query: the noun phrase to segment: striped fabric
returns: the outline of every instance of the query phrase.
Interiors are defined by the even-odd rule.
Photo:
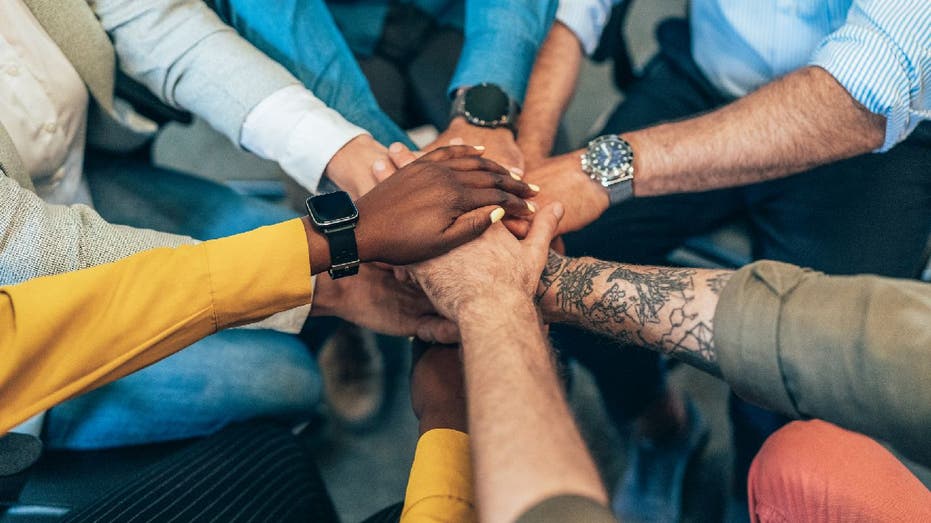
[[[792,71],[808,65],[819,66],[830,72],[853,97],[871,111],[887,118],[886,139],[879,151],[885,151],[906,138],[922,120],[931,119],[931,0],[691,0],[690,18],[693,57],[705,75],[722,93],[736,97],[742,96]],[[612,4],[623,0],[560,0],[558,18],[577,34],[586,50],[594,50]]]
[[[91,505],[68,516],[67,522],[143,523],[148,522],[313,522],[326,523],[339,521],[334,508],[308,450],[287,429],[268,423],[250,423],[232,426],[183,450],[165,461],[141,472],[136,479],[104,496]]]

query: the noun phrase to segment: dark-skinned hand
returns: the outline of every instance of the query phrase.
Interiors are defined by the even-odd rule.
[[[356,231],[360,260],[403,265],[434,258],[481,235],[489,226],[503,218],[505,214],[512,216],[531,216],[534,211],[526,200],[538,194],[530,186],[515,178],[502,166],[481,157],[483,149],[463,145],[440,148],[399,169],[356,202],[360,216]]]

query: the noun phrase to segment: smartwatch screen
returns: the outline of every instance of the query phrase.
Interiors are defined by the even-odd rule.
[[[308,209],[316,223],[322,226],[334,224],[358,218],[358,212],[354,204],[348,194],[341,191],[329,193],[330,194],[321,195],[308,199]]]
[[[509,101],[507,95],[499,88],[495,86],[482,84],[474,87],[468,90],[465,95],[465,110],[473,117],[488,122],[499,120],[509,113]]]

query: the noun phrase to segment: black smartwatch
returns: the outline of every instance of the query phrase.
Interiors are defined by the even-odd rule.
[[[358,222],[359,214],[355,205],[347,193],[342,191],[330,193],[311,197],[306,200],[306,206],[310,217],[316,229],[325,235],[329,244],[331,263],[329,275],[334,279],[357,274],[360,263],[355,235],[355,228]]]
[[[491,128],[506,127],[516,134],[517,119],[520,111],[518,103],[509,97],[505,91],[495,84],[483,83],[478,85],[459,90],[453,102],[451,114],[451,118],[462,116],[472,125]]]

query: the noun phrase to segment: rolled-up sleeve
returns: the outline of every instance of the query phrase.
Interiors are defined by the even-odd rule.
[[[556,15],[556,20],[567,26],[577,37],[587,55],[591,55],[599,44],[603,31],[609,20],[613,6],[619,4],[622,0],[560,0]]]
[[[923,463],[931,463],[931,449],[926,442],[931,429],[931,358],[928,353],[931,342],[931,284],[870,276],[841,277],[828,275],[776,262],[757,262],[736,272],[722,292],[715,314],[715,346],[722,375],[740,397],[795,418],[819,418],[888,442],[908,456]]]
[[[846,23],[822,41],[812,55],[810,64],[826,69],[853,97],[870,111],[887,119],[885,140],[878,152],[885,152],[906,138],[922,120],[931,118],[931,2],[924,0],[873,1],[869,0],[857,0],[851,5]]]
[[[450,84],[450,93],[456,89],[485,82],[497,84],[514,99],[522,103],[532,66],[538,49],[546,35],[555,14],[557,0],[524,0],[508,2],[489,0],[468,0],[466,10],[465,42],[455,74]]]

